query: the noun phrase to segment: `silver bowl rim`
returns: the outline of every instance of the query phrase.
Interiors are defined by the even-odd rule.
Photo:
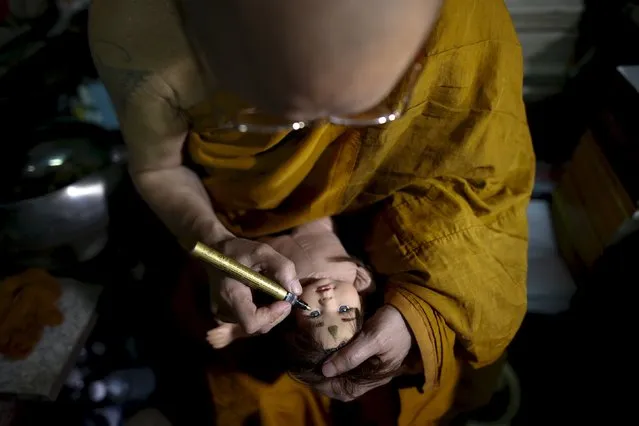
[[[104,169],[97,171],[91,173],[76,181],[49,193],[37,197],[24,199],[7,203],[0,203],[0,210],[12,210],[19,207],[37,203],[49,198],[54,198],[61,195],[69,186],[95,181],[99,178],[102,180],[106,180],[106,187],[107,191],[106,196],[112,190],[113,184],[117,177],[113,174],[125,166],[121,164],[112,164]]]

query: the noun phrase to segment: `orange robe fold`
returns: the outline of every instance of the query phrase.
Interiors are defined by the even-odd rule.
[[[401,390],[400,425],[433,423],[455,407],[471,407],[482,398],[471,383],[474,373],[500,359],[525,314],[527,242],[526,208],[533,184],[534,160],[522,97],[523,67],[521,49],[503,0],[446,0],[435,29],[425,47],[424,69],[406,115],[387,126],[355,129],[326,125],[302,132],[272,136],[219,134],[207,130],[208,115],[221,105],[198,105],[190,112],[195,122],[188,146],[193,159],[210,173],[204,180],[220,219],[236,234],[254,238],[283,230],[326,216],[354,213],[375,204],[376,213],[368,225],[365,249],[376,272],[389,279],[384,299],[401,311],[416,338],[422,358],[425,380],[424,394],[414,389]],[[292,391],[305,407],[290,406],[290,410],[322,410],[326,407],[284,380],[259,391],[263,399],[280,392],[271,386],[281,386],[282,395]],[[259,411],[265,424],[282,424],[290,415],[271,413],[262,402]],[[313,415],[313,424],[321,424],[325,417]]]

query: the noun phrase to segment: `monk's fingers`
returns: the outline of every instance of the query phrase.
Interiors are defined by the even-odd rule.
[[[319,384],[314,386],[315,390],[328,397],[334,399],[344,402],[348,402],[353,400],[376,388],[384,385],[390,382],[393,379],[389,377],[372,383],[358,384],[346,383],[338,378],[329,379]]]
[[[232,286],[223,293],[226,302],[234,313],[238,322],[246,333],[250,335],[266,333],[285,318],[291,312],[291,304],[286,302],[276,302],[268,306],[258,308],[253,301],[250,289],[240,284],[239,286]]]
[[[382,350],[379,340],[375,337],[375,334],[362,331],[350,342],[343,348],[337,351],[322,367],[322,372],[325,377],[334,377],[343,374],[352,369],[358,366],[371,357],[381,354]]]
[[[228,256],[235,259],[239,262],[250,268],[259,272],[276,281],[288,291],[298,295],[302,293],[302,287],[298,279],[294,263],[289,259],[282,255],[269,245],[249,240],[236,238],[222,245],[221,250]]]
[[[278,301],[268,306],[257,309],[255,317],[257,323],[258,333],[263,334],[268,333],[270,330],[281,322],[291,313],[292,306],[289,302]]]
[[[252,260],[254,264],[253,268],[258,270],[265,275],[272,278],[289,292],[299,296],[302,292],[302,287],[297,276],[295,265],[292,261],[283,256],[268,245],[261,245],[254,253]]]

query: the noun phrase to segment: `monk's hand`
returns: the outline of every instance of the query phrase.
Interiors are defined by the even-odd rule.
[[[371,390],[387,383],[395,376],[400,374],[402,365],[412,346],[413,337],[401,313],[395,308],[389,305],[384,305],[364,325],[360,333],[350,342],[327,361],[323,366],[322,371],[327,380],[316,386],[318,391],[332,398],[344,401],[348,401],[358,397]],[[379,357],[382,366],[388,374],[385,378],[374,382],[367,381],[347,390],[339,379],[339,376],[358,366],[371,357]]]
[[[239,323],[245,332],[251,335],[267,333],[291,313],[291,304],[283,301],[278,301],[266,306],[258,308],[254,302],[251,289],[242,283],[226,276],[221,272],[213,268],[207,268],[211,288],[212,308],[215,315],[222,321]],[[302,291],[293,262],[281,255],[269,245],[247,239],[237,238],[232,238],[216,245],[217,249],[225,255],[274,280],[283,286],[288,291],[300,296]]]

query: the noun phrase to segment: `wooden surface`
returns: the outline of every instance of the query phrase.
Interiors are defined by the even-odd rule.
[[[576,272],[584,268],[589,269],[600,256],[607,245],[611,243],[624,223],[631,218],[635,210],[635,205],[621,184],[614,171],[599,147],[591,132],[585,132],[553,196],[553,213],[558,241],[562,254],[572,270]]]

